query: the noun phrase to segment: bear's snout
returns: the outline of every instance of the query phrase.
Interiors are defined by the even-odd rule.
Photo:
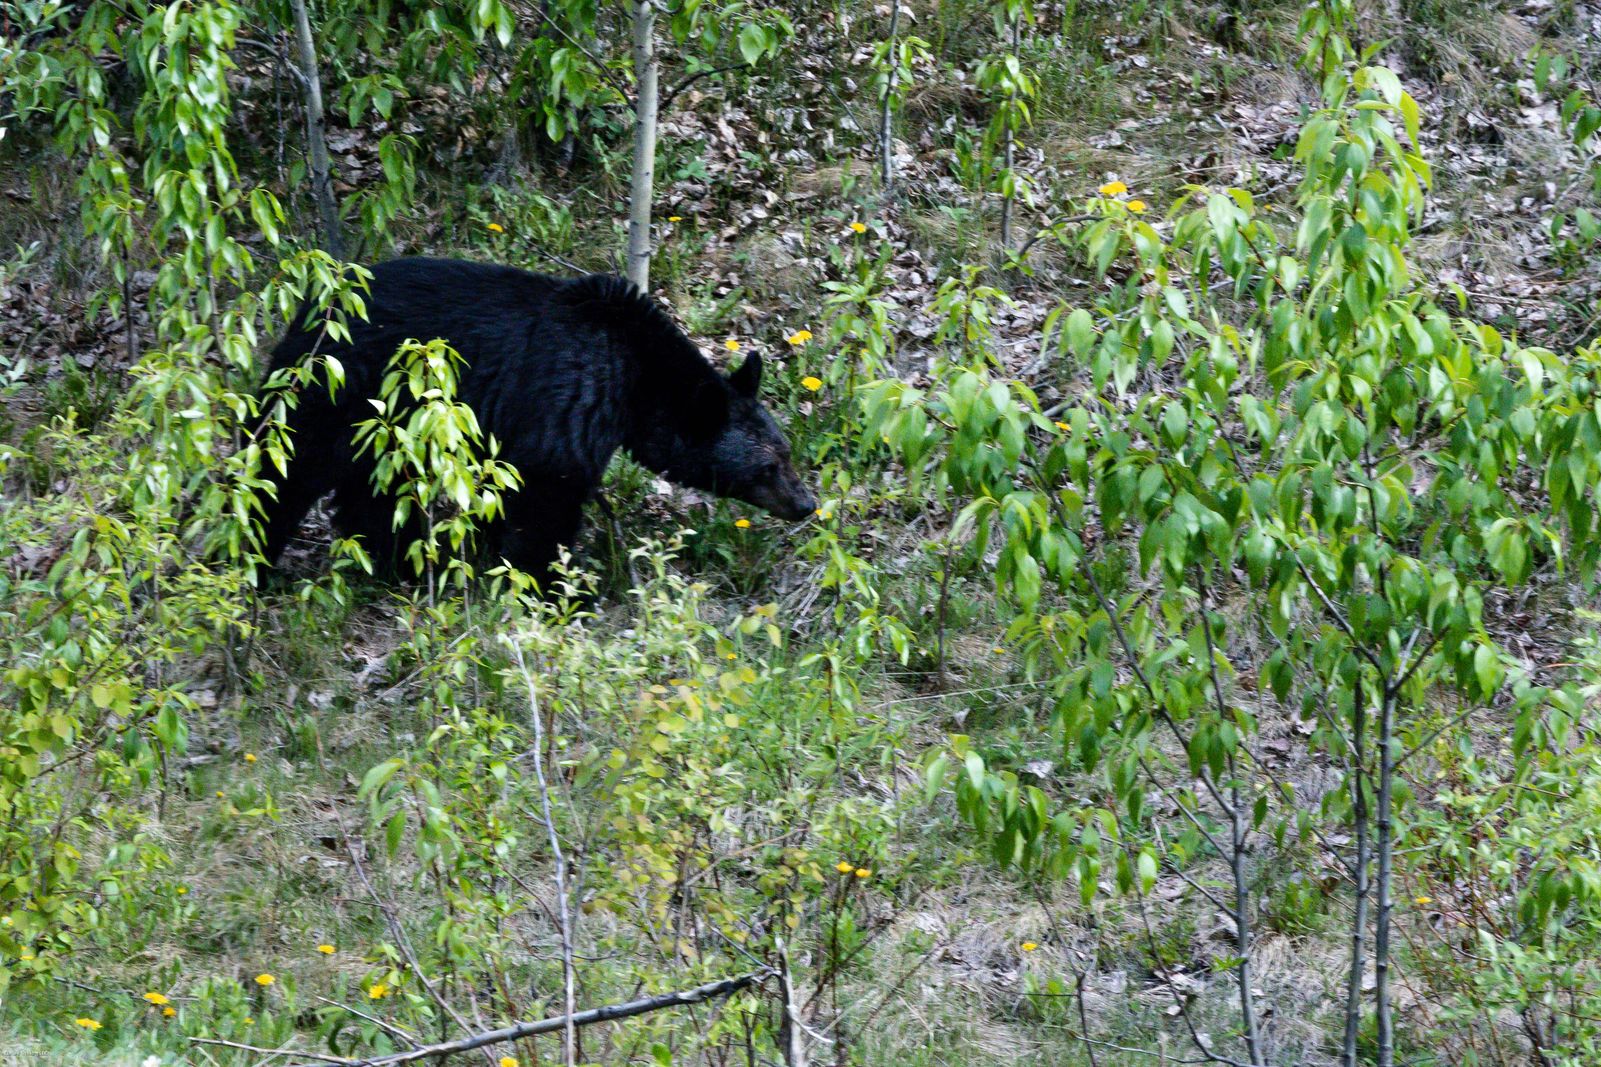
[[[792,499],[784,510],[774,512],[787,521],[799,521],[809,517],[815,513],[818,507],[816,498],[802,487]]]
[[[738,496],[785,521],[799,521],[809,517],[817,510],[817,501],[795,472],[788,470],[775,479],[751,486]]]

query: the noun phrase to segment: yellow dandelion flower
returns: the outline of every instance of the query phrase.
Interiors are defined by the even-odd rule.
[[[327,955],[331,955],[335,953],[336,950],[334,945],[324,943],[317,946],[317,951],[322,954]]]
[[[519,1061],[514,1057],[508,1056],[504,1056],[499,1059],[498,1063],[499,1067],[519,1067]]]
[[[1119,196],[1128,192],[1128,187],[1121,181],[1115,180],[1100,186],[1098,190],[1099,194],[1106,197]]]
[[[93,1018],[81,1017],[74,1020],[75,1025],[91,1031],[101,1030],[102,1024]]]
[[[257,762],[257,756],[253,753],[245,753],[244,760],[248,763],[253,763]]]
[[[31,961],[37,958],[34,953],[29,951],[23,951],[19,957],[21,961]]]
[[[275,983],[276,979],[273,975],[267,973],[257,974],[254,980],[259,986],[268,987]]]
[[[795,346],[803,345],[812,339],[813,335],[811,331],[802,329],[786,338],[788,344]]]
[[[672,223],[676,223],[682,221],[682,217],[675,215],[669,217],[668,221]]]
[[[162,1011],[162,1016],[170,1018],[176,1016],[176,1009],[171,1006],[165,1006]]]
[[[166,996],[158,992],[147,992],[141,997],[152,1005],[161,1006],[168,1004],[169,1000]]]
[[[867,226],[863,223],[859,221],[854,221],[850,223],[849,228],[854,232],[858,234],[866,233]]]
[[[244,1025],[253,1025],[255,1021],[252,1017],[245,1017],[243,1021]]]
[[[724,341],[724,345],[725,349],[730,352],[737,352],[740,348],[740,342],[736,339],[731,338]]]
[[[1038,949],[1038,944],[1031,941],[1025,941],[1021,943],[1021,950],[1025,952],[1032,952]]]
[[[1426,905],[1432,903],[1432,898],[1426,895],[1419,895],[1414,898],[1416,904],[1421,905]]]
[[[176,890],[177,895],[183,895],[187,894],[188,890],[187,886],[178,886]]]
[[[801,385],[809,391],[816,392],[820,390],[823,386],[822,380],[814,376],[806,376],[801,381]]]
[[[836,869],[841,873],[849,874],[855,869],[852,863],[845,861],[841,861],[836,865]]]
[[[1059,430],[1067,431],[1071,428],[1068,423],[1058,420],[1053,423]]]
[[[1136,199],[1128,202],[1127,206],[1130,212],[1135,213],[1142,213],[1147,210],[1147,205],[1141,200]]]
[[[494,222],[487,223],[487,228],[494,233],[505,233],[504,227],[501,224]]]
[[[873,873],[871,869],[863,867],[857,867],[854,872],[855,876],[859,879],[865,879],[870,877]]]
[[[820,518],[826,520],[832,518],[832,512],[827,509],[818,509],[816,513]]]
[[[749,519],[741,518],[736,520],[734,524],[736,528],[743,529],[751,528],[751,523]]]
[[[375,984],[369,988],[368,993],[369,998],[375,1000],[382,999],[388,995],[389,989],[385,984],[380,982]]]

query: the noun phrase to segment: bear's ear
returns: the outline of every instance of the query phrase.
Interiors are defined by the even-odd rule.
[[[762,370],[762,360],[758,353],[752,352],[729,377],[729,384],[737,394],[746,397],[755,397],[758,393]]]

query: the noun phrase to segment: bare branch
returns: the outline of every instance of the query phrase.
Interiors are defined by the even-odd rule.
[[[658,108],[658,114],[664,114],[669,110],[678,95],[695,82],[705,77],[737,70],[748,65],[744,63],[737,63],[718,67],[705,69],[688,75],[666,93]]]
[[[457,1040],[363,1060],[338,1059],[314,1056],[317,1062],[342,1064],[346,1067],[379,1067],[445,1057],[524,1039],[528,1037],[632,1017],[670,1007],[691,1005],[726,997],[764,980],[775,973],[771,967],[748,974],[705,984],[688,990],[668,993],[541,1020],[521,1023]]]

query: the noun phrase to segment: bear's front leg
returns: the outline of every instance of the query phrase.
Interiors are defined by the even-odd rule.
[[[491,559],[502,559],[535,579],[542,594],[549,596],[553,576],[551,565],[557,560],[562,546],[574,547],[581,523],[582,507],[588,491],[567,479],[534,479],[525,475],[525,487],[504,497],[505,516],[495,526],[487,540]]]

